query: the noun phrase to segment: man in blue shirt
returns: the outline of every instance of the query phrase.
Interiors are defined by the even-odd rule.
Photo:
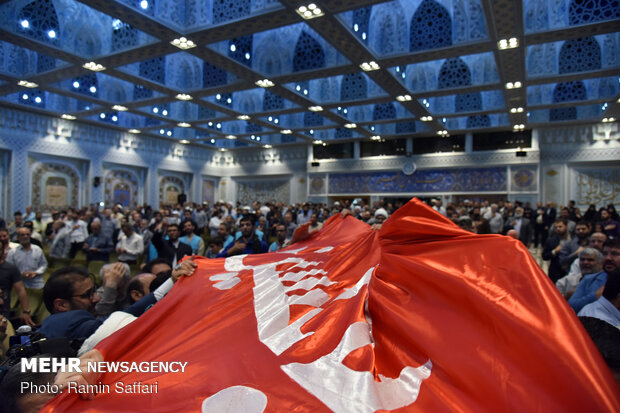
[[[616,327],[620,328],[620,273],[608,273],[608,279],[604,287],[603,295],[598,300],[583,307],[583,309],[578,314],[580,317],[584,316],[597,318],[606,322]]]
[[[241,237],[236,240],[234,244],[230,245],[217,255],[218,258],[222,257],[226,257],[243,254],[255,254],[267,252],[268,248],[267,244],[258,237],[255,233],[255,215],[244,215],[240,221],[240,227]]]
[[[611,238],[605,244],[603,248],[603,254],[604,258],[603,267],[604,271],[587,275],[581,280],[575,292],[568,301],[577,314],[584,306],[597,300],[602,296],[608,277],[608,275],[614,274],[619,277],[620,271],[620,239],[616,238]]]

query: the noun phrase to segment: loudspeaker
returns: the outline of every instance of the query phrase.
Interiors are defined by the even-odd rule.
[[[527,152],[525,151],[516,151],[516,156],[519,157],[527,157]]]
[[[94,187],[98,187],[101,183],[101,177],[97,176],[96,175],[93,179],[93,185]]]
[[[183,193],[178,195],[178,204],[182,205],[187,201],[187,197],[186,194]]]
[[[316,162],[312,162],[311,165],[312,167],[316,167],[320,166],[320,163],[315,161]]]

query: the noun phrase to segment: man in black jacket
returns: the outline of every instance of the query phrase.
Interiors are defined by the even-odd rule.
[[[165,227],[163,222],[156,227],[151,241],[158,253],[158,256],[167,260],[172,263],[173,269],[185,255],[192,256],[192,248],[188,245],[179,241],[180,232],[178,224],[170,224]],[[163,237],[164,227],[168,236],[167,241]]]

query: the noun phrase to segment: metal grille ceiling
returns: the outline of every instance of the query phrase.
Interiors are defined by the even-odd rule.
[[[0,1],[0,104],[116,129],[221,148],[276,146],[304,142],[322,142],[438,136],[475,132],[513,130],[553,124],[580,124],[614,120],[619,113],[620,71],[620,2],[607,0],[444,0],[374,1],[334,0],[304,4],[298,1],[252,0],[83,0]]]

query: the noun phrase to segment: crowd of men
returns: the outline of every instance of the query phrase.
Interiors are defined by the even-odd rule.
[[[327,219],[336,214],[350,215],[377,228],[401,205],[380,201],[373,204],[336,202],[332,205],[308,203],[293,205],[276,202],[263,204],[257,201],[245,206],[219,201],[212,205],[192,203],[155,209],[146,204],[133,209],[117,206],[100,210],[95,206],[52,211],[48,220],[29,206],[23,214],[19,210],[8,225],[0,219],[0,340],[5,342],[0,358],[7,349],[5,337],[13,332],[9,324],[36,326],[47,338],[66,337],[95,345],[104,320],[115,319],[112,330],[133,320],[164,296],[180,276],[191,274],[195,265],[191,260],[182,261],[184,257],[195,255],[215,258],[275,251],[290,245],[297,227],[304,226],[310,232],[319,230]],[[620,222],[613,205],[598,209],[593,205],[582,215],[572,201],[558,212],[550,202],[532,207],[529,203],[509,202],[465,201],[444,206],[439,199],[428,201],[431,207],[464,229],[480,234],[501,234],[513,237],[531,249],[542,249],[542,258],[549,261],[548,275],[578,315],[594,317],[620,329]],[[31,312],[29,294],[40,290],[43,303],[50,315],[38,320]],[[75,266],[77,259],[80,264],[101,263],[100,278],[94,277],[82,266]],[[11,292],[17,296],[19,311],[11,310]],[[47,267],[54,261],[64,263],[52,272]]]

